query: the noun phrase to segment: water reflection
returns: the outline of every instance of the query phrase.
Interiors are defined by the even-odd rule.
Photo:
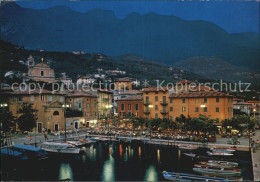
[[[111,145],[109,147],[109,159],[106,161],[105,162],[103,168],[102,177],[102,181],[115,181],[115,166],[114,162],[115,163],[114,159],[112,155],[113,153],[113,149]]]
[[[160,149],[157,149],[157,160],[159,164],[160,161]]]
[[[138,155],[140,159],[141,157],[141,146],[139,146],[138,151]]]
[[[158,181],[158,175],[156,171],[156,168],[153,166],[149,166],[149,167],[146,171],[144,181]]]
[[[96,159],[96,149],[92,144],[88,149],[87,147],[86,153],[89,158],[93,161],[97,160]]]
[[[120,144],[119,149],[119,153],[121,159],[123,154],[122,144]]]
[[[71,179],[69,180],[73,181],[73,173],[71,167],[69,163],[61,163],[59,173],[59,180]]]
[[[180,160],[181,156],[181,150],[178,150],[178,160]]]

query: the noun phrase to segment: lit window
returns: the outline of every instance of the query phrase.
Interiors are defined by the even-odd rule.
[[[186,107],[182,107],[182,112],[185,112],[186,111]]]
[[[34,96],[32,94],[30,97],[30,101],[34,101]]]
[[[128,110],[131,110],[131,104],[128,104]]]

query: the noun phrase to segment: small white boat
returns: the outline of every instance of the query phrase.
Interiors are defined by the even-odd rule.
[[[192,157],[194,158],[196,155],[197,154],[189,153],[182,153],[187,156]]]
[[[231,153],[217,152],[209,152],[208,150],[208,153],[207,151],[208,155],[213,156],[232,156],[235,155]]]
[[[188,150],[194,150],[198,149],[198,146],[188,145],[179,145],[181,144],[178,145],[179,149]]]
[[[79,154],[80,150],[81,149],[71,144],[67,143],[50,142],[45,142],[43,143],[42,143],[40,147],[46,151],[49,152],[59,153],[70,154]]]

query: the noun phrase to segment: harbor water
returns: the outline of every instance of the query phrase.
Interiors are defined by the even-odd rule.
[[[165,146],[137,143],[136,142],[128,143],[108,142],[98,142],[84,148],[85,153],[78,155],[51,155],[48,159],[40,161],[23,162],[19,162],[14,161],[6,163],[2,163],[2,180],[28,180],[32,181],[43,180],[47,181],[51,180],[53,181],[69,179],[73,181],[157,181],[164,180],[162,174],[163,171],[170,171],[197,174],[192,171],[193,165],[201,161],[202,159],[191,158],[182,153],[186,152],[172,146]],[[253,178],[250,152],[236,152],[234,156],[229,159],[234,160],[239,163],[239,168],[242,169],[242,176],[244,180],[252,180]],[[205,153],[202,151],[196,151],[196,153]]]

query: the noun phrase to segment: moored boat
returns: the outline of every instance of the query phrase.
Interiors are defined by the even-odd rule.
[[[48,142],[45,142],[41,144],[41,148],[47,151],[48,152],[60,153],[69,154],[79,154],[80,150],[81,149],[71,144],[67,143]]]
[[[193,172],[194,171],[198,173],[200,173],[204,175],[217,176],[228,177],[241,176],[241,170],[233,170],[215,169],[199,168],[195,168],[197,167],[193,168]]]
[[[45,150],[43,150],[43,149],[28,145],[19,144],[12,146],[12,149],[17,151],[23,153],[28,156],[29,159],[42,160],[48,158],[48,156]]]
[[[197,175],[185,173],[179,173],[163,171],[163,176],[166,180],[177,181],[230,181],[225,178],[218,177],[204,176]]]
[[[219,152],[208,152],[210,151],[206,152],[209,154],[207,155],[214,156],[232,156],[235,155],[231,153]]]
[[[213,169],[220,170],[218,169],[229,171],[241,171],[241,169],[233,168],[229,168],[217,166],[215,166],[204,164],[195,164],[194,167],[198,168]]]
[[[182,153],[187,156],[192,157],[194,158],[196,155],[197,154],[189,153]]]
[[[228,153],[232,153],[236,151],[237,150],[231,149],[211,149],[212,152],[219,152]]]
[[[224,168],[234,168],[238,166],[238,163],[232,162],[221,161],[217,162],[209,162],[211,161],[205,162],[202,161],[198,163],[201,163],[199,164],[206,165],[215,167]]]
[[[217,164],[228,165],[236,167],[238,166],[238,163],[234,162],[226,161],[210,160],[207,162],[210,163]]]
[[[193,150],[198,149],[198,146],[188,145],[178,145],[179,149],[188,150]]]
[[[6,160],[4,159],[11,160],[15,160],[24,161],[29,159],[28,156],[21,152],[8,148],[2,148],[1,151],[1,159]]]

